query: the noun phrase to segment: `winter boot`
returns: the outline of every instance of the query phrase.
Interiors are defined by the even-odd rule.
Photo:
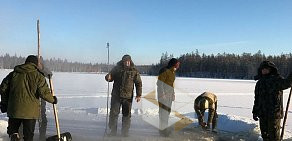
[[[117,134],[117,130],[110,130],[110,133],[107,135],[110,137],[118,135]]]
[[[10,137],[11,140],[9,141],[20,141],[20,138],[18,133],[13,133]]]
[[[210,124],[207,123],[207,126],[205,128],[206,131],[210,131],[211,129],[210,128]]]
[[[122,130],[122,136],[125,137],[129,137],[129,131],[127,130]]]
[[[216,133],[218,133],[217,129],[212,129],[212,133],[218,134]]]

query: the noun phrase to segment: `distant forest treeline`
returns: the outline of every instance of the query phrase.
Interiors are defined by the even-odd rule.
[[[223,54],[218,53],[217,55],[211,54],[212,55],[207,55],[203,53],[202,56],[196,49],[196,52],[189,53],[181,55],[178,59],[181,63],[180,68],[177,73],[178,76],[192,77],[207,78],[216,78],[239,79],[253,79],[254,75],[256,75],[258,67],[263,60],[269,60],[274,62],[278,68],[280,73],[284,76],[288,75],[288,73],[292,71],[292,53],[275,56],[268,55],[267,56],[259,51],[254,54],[248,53],[244,53],[240,55],[236,54],[223,53]],[[174,56],[170,54],[166,53],[163,53],[159,63],[153,66],[149,71],[149,75],[157,75],[160,68],[167,65],[169,59],[170,59]]]
[[[253,79],[253,76],[257,74],[257,69],[263,60],[268,60],[272,61],[276,64],[279,69],[280,73],[285,76],[292,71],[292,53],[272,56],[270,55],[267,56],[259,51],[254,54],[248,53],[244,53],[240,55],[236,54],[223,53],[223,54],[218,53],[217,55],[211,54],[212,55],[200,54],[197,49],[195,52],[193,52],[181,55],[178,59],[181,63],[180,69],[178,70],[177,75],[187,77],[210,78],[216,78],[239,79]],[[107,64],[91,63],[86,63],[72,62],[65,60],[52,58],[54,59],[44,60],[45,65],[53,71],[62,72],[107,72],[108,70]],[[140,73],[144,74],[153,75],[158,75],[159,69],[167,65],[169,60],[175,56],[166,52],[162,54],[161,58],[159,63],[151,65],[144,65],[136,66]],[[17,65],[24,63],[26,57],[21,57],[16,55],[12,56],[7,54],[0,56],[0,69],[13,69]],[[115,64],[111,64],[108,68],[112,68]]]
[[[107,65],[105,64],[97,64],[85,63],[73,62],[69,62],[66,60],[58,59],[52,58],[54,59],[44,60],[44,64],[51,70],[53,71],[64,72],[106,72],[107,70]],[[3,69],[12,69],[17,65],[23,64],[25,61],[26,57],[16,56],[18,55],[11,56],[8,54],[3,55],[5,56],[0,56],[0,68]]]
[[[98,63],[93,64],[91,63],[85,63],[75,62],[71,62],[67,60],[59,59],[51,58],[53,59],[44,60],[44,63],[46,67],[53,71],[58,72],[108,72],[108,64]],[[0,69],[12,69],[17,65],[23,64],[25,61],[26,57],[17,56],[17,55],[12,56],[8,55],[10,54],[0,55]],[[146,70],[149,70],[150,66],[145,65],[142,66],[137,66],[137,69],[143,74],[148,74],[148,71]],[[109,67],[110,69],[114,66],[112,63]]]

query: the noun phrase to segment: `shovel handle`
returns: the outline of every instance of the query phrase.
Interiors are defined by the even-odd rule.
[[[282,141],[283,139],[285,127],[286,122],[288,114],[289,106],[292,92],[292,88],[291,86],[290,91],[287,103],[286,108],[284,119],[281,133],[281,137],[280,135],[281,139],[280,140]]]
[[[57,132],[58,140],[60,141],[61,138],[59,124],[58,116],[57,105],[55,104],[53,104],[54,115],[56,128]],[[49,82],[52,95],[55,96],[54,91],[53,83],[51,77],[49,77]]]

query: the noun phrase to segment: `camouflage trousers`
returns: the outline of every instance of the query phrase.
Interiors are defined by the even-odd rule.
[[[128,99],[122,98],[116,96],[112,96],[111,101],[111,105],[109,119],[109,127],[111,130],[111,134],[116,134],[117,132],[117,124],[118,118],[120,111],[121,106],[122,108],[122,134],[124,135],[128,135],[129,130],[131,122],[131,115],[132,99]]]
[[[215,129],[217,125],[217,120],[218,116],[216,111],[211,109],[209,109],[208,118],[208,120],[206,124],[207,124],[207,127],[210,127],[210,124],[212,124],[212,129]],[[195,109],[198,119],[199,123],[199,125],[201,125],[204,129],[203,124],[204,120],[204,116],[205,110]]]
[[[168,127],[168,123],[169,117],[171,110],[172,102],[172,98],[168,98],[168,97],[165,99],[160,99],[158,100],[159,106],[159,131],[160,135],[167,136],[169,136],[171,133],[171,129],[172,131],[171,127]]]
[[[281,119],[278,119],[272,118],[268,116],[263,116],[265,117],[260,117],[260,127],[261,133],[263,140],[264,141],[280,141],[280,130],[281,126],[280,128]]]

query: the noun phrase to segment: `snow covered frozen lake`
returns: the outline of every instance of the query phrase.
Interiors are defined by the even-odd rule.
[[[233,80],[215,79],[187,78],[177,77],[175,84],[176,99],[171,108],[194,122],[187,127],[187,131],[179,131],[179,135],[188,133],[192,134],[191,130],[201,132],[197,126],[197,119],[193,107],[193,102],[196,97],[205,91],[214,92],[218,97],[218,108],[219,120],[218,125],[219,133],[221,132],[227,136],[233,133],[242,136],[249,134],[254,134],[250,136],[259,136],[258,123],[252,120],[252,109],[254,97],[254,88],[256,81],[250,80]],[[107,83],[104,79],[105,74],[81,73],[66,73],[56,72],[53,76],[54,87],[56,95],[59,99],[58,106],[61,130],[63,132],[68,131],[72,133],[74,140],[102,140],[105,128],[106,114]],[[132,125],[130,131],[130,135],[136,140],[165,140],[165,138],[160,138],[156,127],[158,124],[158,107],[144,98],[140,103],[133,102],[132,113]],[[142,76],[143,86],[143,97],[156,90],[156,85],[157,77],[153,76]],[[48,126],[48,136],[55,134],[54,123],[52,108],[51,104],[47,104]],[[6,131],[7,121],[6,114],[0,113],[0,141],[7,139]],[[292,110],[290,107],[287,121],[285,138],[292,138]],[[170,125],[175,123],[181,119],[171,113]],[[0,81],[1,80],[12,70],[0,70]],[[287,98],[290,89],[284,91],[284,106],[286,107]],[[260,137],[241,137],[245,140],[253,140],[256,138],[260,141]],[[201,140],[213,140],[213,138],[206,138],[202,137]],[[121,125],[121,118],[119,118],[119,129]],[[188,136],[189,140],[196,140]],[[112,86],[110,82],[110,91]],[[36,137],[38,132],[36,128]]]

